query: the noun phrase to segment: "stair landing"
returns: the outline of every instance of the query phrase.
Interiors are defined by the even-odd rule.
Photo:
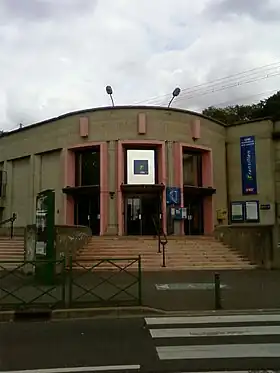
[[[162,254],[158,252],[158,243],[157,238],[144,236],[130,237],[92,237],[88,243],[77,255],[76,261],[81,261],[86,260],[85,267],[89,268],[98,262],[98,260],[104,258],[111,259],[118,258],[123,260],[117,262],[121,266],[129,265],[125,258],[136,258],[141,254],[142,269],[146,271],[190,270],[210,270],[251,269],[256,268],[248,259],[241,255],[235,250],[229,247],[209,236],[176,237],[174,236],[168,237],[168,242],[166,246],[166,267],[162,268]],[[104,270],[115,269],[113,265],[104,262],[96,268]],[[137,269],[137,263],[135,263],[128,268],[132,269]]]

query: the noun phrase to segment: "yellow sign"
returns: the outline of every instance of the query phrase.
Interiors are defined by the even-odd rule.
[[[227,209],[219,209],[215,212],[217,212],[217,220],[226,220],[227,218]]]

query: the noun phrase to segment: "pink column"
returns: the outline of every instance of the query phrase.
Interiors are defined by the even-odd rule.
[[[205,151],[202,156],[202,179],[203,187],[213,187],[213,170],[212,151]],[[209,196],[204,198],[203,204],[204,218],[204,233],[206,234],[210,234],[212,233],[214,229],[213,208],[213,196]]]
[[[158,166],[159,173],[158,177],[159,181],[159,183],[162,183],[166,189],[167,177],[166,162],[166,158],[165,143],[162,143],[159,147],[159,168]],[[166,198],[166,193],[164,188],[162,198],[162,228],[166,235],[167,231],[167,223],[166,219],[167,219]]]
[[[100,235],[104,235],[106,233],[108,220],[108,200],[109,196],[108,185],[108,145],[107,143],[103,143],[101,144],[100,145]]]
[[[116,165],[117,169],[116,171],[117,179],[117,210],[118,232],[118,236],[122,236],[124,232],[124,225],[123,204],[123,198],[121,189],[121,185],[124,181],[124,162],[123,147],[122,142],[118,139],[117,150],[116,160],[117,159]]]
[[[173,175],[174,181],[174,186],[179,187],[181,191],[181,207],[184,207],[184,201],[183,180],[183,148],[181,144],[177,142],[173,144],[174,148],[173,147],[174,157],[174,165],[173,163],[174,171]],[[182,221],[178,224],[180,224],[180,234],[184,236],[184,221]]]
[[[75,153],[72,151],[67,149],[63,149],[62,154],[63,154],[64,172],[64,183],[63,188],[70,186],[70,187],[75,186]],[[69,225],[74,225],[74,201],[72,197],[68,195],[66,195],[64,201],[64,224]]]

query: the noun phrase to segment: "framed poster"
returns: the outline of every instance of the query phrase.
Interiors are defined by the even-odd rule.
[[[155,151],[150,149],[128,149],[127,152],[127,184],[140,185],[151,184],[155,184],[156,175],[155,164]]]
[[[233,201],[235,202],[231,202],[230,210],[231,214],[231,218],[230,219],[232,223],[235,223],[244,222],[244,202],[240,201]]]
[[[260,221],[259,212],[259,201],[246,201],[245,204],[245,221],[248,222],[258,222]]]

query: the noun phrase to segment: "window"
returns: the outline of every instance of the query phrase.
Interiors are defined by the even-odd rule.
[[[2,170],[0,170],[0,197],[5,197],[6,193],[6,171]]]
[[[202,185],[202,157],[201,153],[184,153],[183,156],[183,181],[184,185],[194,186],[201,187]]]
[[[100,152],[94,149],[90,149],[85,151],[76,153],[76,186],[100,185]]]

